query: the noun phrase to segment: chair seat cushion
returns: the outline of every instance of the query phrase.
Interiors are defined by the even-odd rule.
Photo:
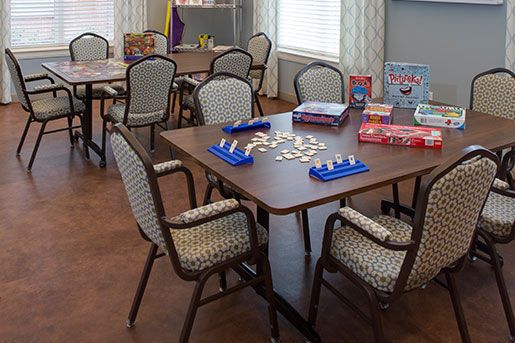
[[[349,227],[343,227],[334,230],[333,239],[330,251],[330,254],[343,264],[350,269],[362,279],[375,288],[387,292],[392,292],[398,277],[405,255],[405,251],[394,251],[384,248],[365,237],[361,234]],[[393,234],[391,240],[398,241],[409,241],[411,237],[412,227],[408,224],[398,219],[382,215],[372,219],[377,223],[381,225]]]
[[[194,100],[192,95],[185,95],[183,99],[183,103],[182,106],[186,108],[191,110],[195,110],[196,107],[195,106]]]
[[[200,271],[242,254],[250,251],[250,244],[246,216],[242,213],[236,213],[189,229],[171,230],[171,234],[178,254],[181,265],[184,269],[192,271]],[[257,224],[257,233],[259,246],[268,243],[268,233],[263,227]]]
[[[104,86],[108,86],[112,88],[117,91],[120,95],[125,93],[125,91],[124,87],[119,85],[113,84],[102,84],[98,85],[94,85],[92,91],[93,99],[101,99],[102,94]],[[76,93],[79,98],[84,98],[85,96],[85,87],[79,87]],[[111,98],[110,94],[106,94],[104,98]]]
[[[62,96],[54,98],[52,97],[34,101],[32,103],[33,112],[36,119],[41,121],[63,116],[67,115],[71,113],[69,98],[68,96]],[[72,98],[74,109],[76,113],[84,112],[85,106],[83,102],[77,99]]]
[[[143,126],[163,122],[165,119],[165,110],[156,112],[148,113],[129,113],[128,119],[127,126]],[[125,112],[125,104],[114,104],[109,107],[108,112],[108,116],[112,122],[116,122],[123,123]]]
[[[515,198],[508,197],[494,192],[490,192],[479,221],[479,226],[485,231],[500,237],[508,237],[511,233],[515,220]]]

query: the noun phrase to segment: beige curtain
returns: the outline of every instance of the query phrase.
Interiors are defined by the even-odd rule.
[[[142,32],[147,29],[147,0],[115,0],[114,17],[114,53],[115,57],[120,58],[123,56],[123,34],[127,32]]]
[[[272,42],[272,48],[270,56],[267,63],[267,67],[261,92],[262,94],[266,94],[270,99],[278,96],[278,68],[277,47],[276,43],[277,37],[277,0],[254,0],[254,10],[253,14],[254,20],[254,33],[263,32],[269,37]]]
[[[11,80],[10,75],[8,71],[5,59],[5,49],[10,47],[10,0],[0,0],[0,103],[5,104],[11,102],[11,92],[10,88]]]
[[[372,75],[373,85],[373,97],[377,97],[382,96],[383,90],[384,46],[385,6],[385,0],[342,0],[341,15],[340,52],[339,65],[345,76],[345,83],[347,84],[349,74]]]
[[[507,0],[506,3],[507,10],[507,14],[506,43],[506,53],[505,64],[506,68],[511,70],[515,72],[515,0]]]

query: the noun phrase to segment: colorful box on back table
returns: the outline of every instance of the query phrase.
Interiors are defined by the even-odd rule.
[[[340,125],[349,114],[349,106],[346,104],[326,103],[316,102],[304,102],[293,111],[292,118],[293,122],[308,123],[336,126]]]
[[[416,147],[434,148],[438,149],[442,148],[442,141],[441,130],[437,128],[404,126],[396,125],[386,125],[380,124],[362,123],[362,124],[358,133],[358,140],[361,142],[365,142]]]
[[[402,108],[416,108],[419,103],[428,103],[429,98],[430,76],[429,74],[430,70],[428,65],[388,62],[386,62],[384,68],[384,102]]]
[[[349,75],[349,106],[355,108],[364,108],[365,106],[370,100],[372,96],[372,75]]]
[[[155,47],[154,34],[152,33],[124,33],[124,61],[133,61],[152,54],[154,53],[154,45]]]
[[[463,108],[451,106],[440,106],[423,104],[419,104],[414,115],[414,125],[421,125],[452,128],[461,129],[465,129],[465,116],[466,112]]]
[[[362,122],[366,123],[385,124],[391,124],[392,118],[393,105],[370,103],[366,105],[365,109],[362,113]]]

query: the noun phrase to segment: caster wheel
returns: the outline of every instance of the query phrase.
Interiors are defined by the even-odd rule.
[[[425,290],[427,287],[428,286],[427,283],[422,284],[420,287],[422,290]]]
[[[311,255],[311,251],[305,251],[305,255],[306,257],[310,257]]]
[[[475,263],[473,262],[477,261],[478,258],[475,256],[469,254],[468,257],[468,259],[470,263]]]
[[[390,304],[385,303],[381,303],[380,301],[379,305],[380,309],[384,311],[385,311],[389,308]]]
[[[105,168],[106,166],[106,161],[101,160],[99,163],[99,167],[101,168]]]

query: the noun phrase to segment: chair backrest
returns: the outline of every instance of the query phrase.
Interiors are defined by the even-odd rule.
[[[87,61],[107,59],[109,56],[109,42],[103,37],[93,33],[85,33],[80,35],[74,39],[69,43],[69,50],[72,61]]]
[[[126,127],[121,124],[115,124],[112,130],[111,137],[112,149],[125,187],[134,218],[137,222],[139,227],[146,237],[167,252],[166,241],[160,222],[160,218],[165,215],[156,175],[151,161],[144,149],[134,136],[130,133]]]
[[[13,83],[15,87],[15,91],[19,101],[22,105],[25,110],[30,111],[31,109],[30,104],[30,100],[27,95],[25,91],[26,87],[23,75],[22,76],[21,68],[16,58],[12,52],[9,48],[5,49],[6,61]]]
[[[470,247],[477,225],[479,217],[492,185],[500,163],[496,155],[490,151],[479,146],[472,146],[467,148],[461,153],[433,171],[424,183],[421,188],[417,203],[412,240],[420,244],[413,258],[411,271],[405,289],[415,288],[435,277],[443,268],[451,266],[465,257]]]
[[[265,65],[268,61],[272,47],[272,43],[265,33],[259,32],[251,37],[248,42],[247,51],[252,55],[254,63],[259,64]],[[264,73],[264,68],[259,70],[251,70],[249,74],[252,79],[258,79],[262,78]]]
[[[196,107],[198,111],[200,125],[211,125],[231,121],[252,119],[253,115],[253,97],[252,86],[247,79],[228,73],[218,73],[210,76],[204,80],[201,84],[196,87],[193,95]]]
[[[343,75],[340,70],[324,62],[317,61],[309,64],[305,67],[295,76],[294,83],[296,93],[298,102],[300,104],[307,101],[313,101],[331,103],[345,103],[344,88],[344,82]]]
[[[128,96],[126,110],[127,115],[134,114],[155,113],[165,111],[167,115],[170,105],[170,99],[169,95],[172,87],[176,69],[176,63],[172,60],[164,56],[158,55],[150,55],[139,60],[130,65],[127,69],[127,90]]]
[[[158,55],[167,55],[169,52],[169,45],[168,38],[162,33],[158,31],[154,30],[145,30],[144,33],[153,33],[154,35],[154,49],[155,47],[154,53]]]
[[[495,68],[476,75],[472,82],[471,88],[470,109],[509,119],[515,119],[515,73],[507,69],[501,68]]]
[[[210,69],[210,74],[221,73],[229,73],[243,78],[247,78],[249,74],[253,61],[253,57],[247,52],[239,48],[235,48],[227,51],[213,59]]]

